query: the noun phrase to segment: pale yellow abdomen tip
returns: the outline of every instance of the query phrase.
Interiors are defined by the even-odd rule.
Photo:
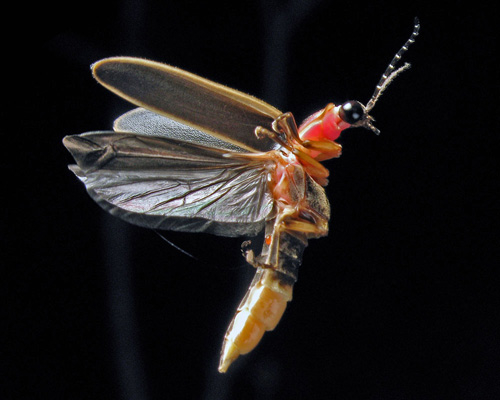
[[[274,281],[272,271],[266,271],[261,280],[251,287],[244,300],[240,305],[237,312],[226,333],[222,349],[219,367],[219,372],[226,372],[231,363],[235,361],[240,354],[245,354],[253,350],[257,345],[266,331],[273,330],[279,322],[286,308],[287,302],[291,300],[291,296],[292,286],[284,287],[278,284]]]

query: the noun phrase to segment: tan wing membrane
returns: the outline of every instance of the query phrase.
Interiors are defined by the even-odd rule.
[[[267,151],[276,147],[275,143],[268,138],[258,139],[254,133],[255,127],[262,126],[271,128],[272,121],[282,114],[279,110],[254,97],[171,66],[143,59],[126,57],[102,59],[93,65],[93,75],[103,86],[132,103],[212,135],[247,150],[256,152]]]

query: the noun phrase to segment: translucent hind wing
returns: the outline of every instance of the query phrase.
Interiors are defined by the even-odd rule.
[[[85,185],[91,197],[107,211],[129,222],[149,228],[211,233],[222,236],[254,235],[261,231],[267,218],[272,211],[274,202],[267,183],[267,162],[222,157],[227,151],[193,144],[172,139],[126,133],[106,132],[92,132],[84,134],[65,137],[64,143],[77,162],[71,169]]]
[[[216,137],[153,112],[142,108],[137,108],[128,112],[117,118],[114,122],[113,129],[118,132],[126,132],[137,133],[142,135],[155,136],[180,140],[192,143],[215,148],[224,149],[233,152],[247,152],[247,151],[235,145],[222,140]]]

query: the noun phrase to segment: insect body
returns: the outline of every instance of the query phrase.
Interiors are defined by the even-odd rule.
[[[77,162],[69,167],[85,185],[89,193],[103,208],[129,222],[149,228],[211,233],[222,236],[254,236],[264,230],[265,239],[260,255],[245,249],[246,260],[256,268],[256,274],[225,335],[219,368],[223,373],[238,356],[249,352],[257,345],[265,331],[275,329],[290,299],[303,253],[309,239],[324,236],[328,233],[330,207],[323,187],[327,184],[328,171],[319,161],[341,156],[341,146],[335,142],[342,131],[350,127],[362,126],[378,133],[369,112],[386,87],[409,63],[395,70],[396,62],[418,34],[419,25],[416,19],[413,34],[391,62],[367,106],[353,100],[340,105],[330,104],[310,117],[298,128],[291,113],[284,113],[258,99],[170,66],[137,58],[122,57],[103,59],[92,66],[94,77],[104,86],[139,107],[116,119],[113,131],[92,132],[65,137],[63,142]]]

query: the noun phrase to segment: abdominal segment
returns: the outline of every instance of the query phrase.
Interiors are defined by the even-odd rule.
[[[219,372],[226,372],[230,364],[241,354],[246,354],[253,350],[260,341],[265,332],[273,330],[279,322],[287,306],[287,302],[291,300],[293,285],[285,284],[280,284],[278,276],[279,272],[268,269],[259,268],[249,289],[246,295],[240,304],[236,313],[226,333],[221,353],[221,358],[219,366]]]
[[[307,240],[303,234],[293,235],[283,231],[279,236],[281,245],[278,252],[277,263],[273,265],[264,264],[263,261],[269,260],[268,250],[273,248],[265,244],[261,255],[254,260],[249,260],[257,269],[255,276],[245,296],[241,302],[224,338],[219,367],[219,372],[226,372],[231,363],[240,355],[248,353],[253,350],[260,341],[266,331],[271,331],[276,327],[285,311],[288,302],[292,300],[293,285],[297,279],[297,271],[302,259],[302,254],[307,244]]]

